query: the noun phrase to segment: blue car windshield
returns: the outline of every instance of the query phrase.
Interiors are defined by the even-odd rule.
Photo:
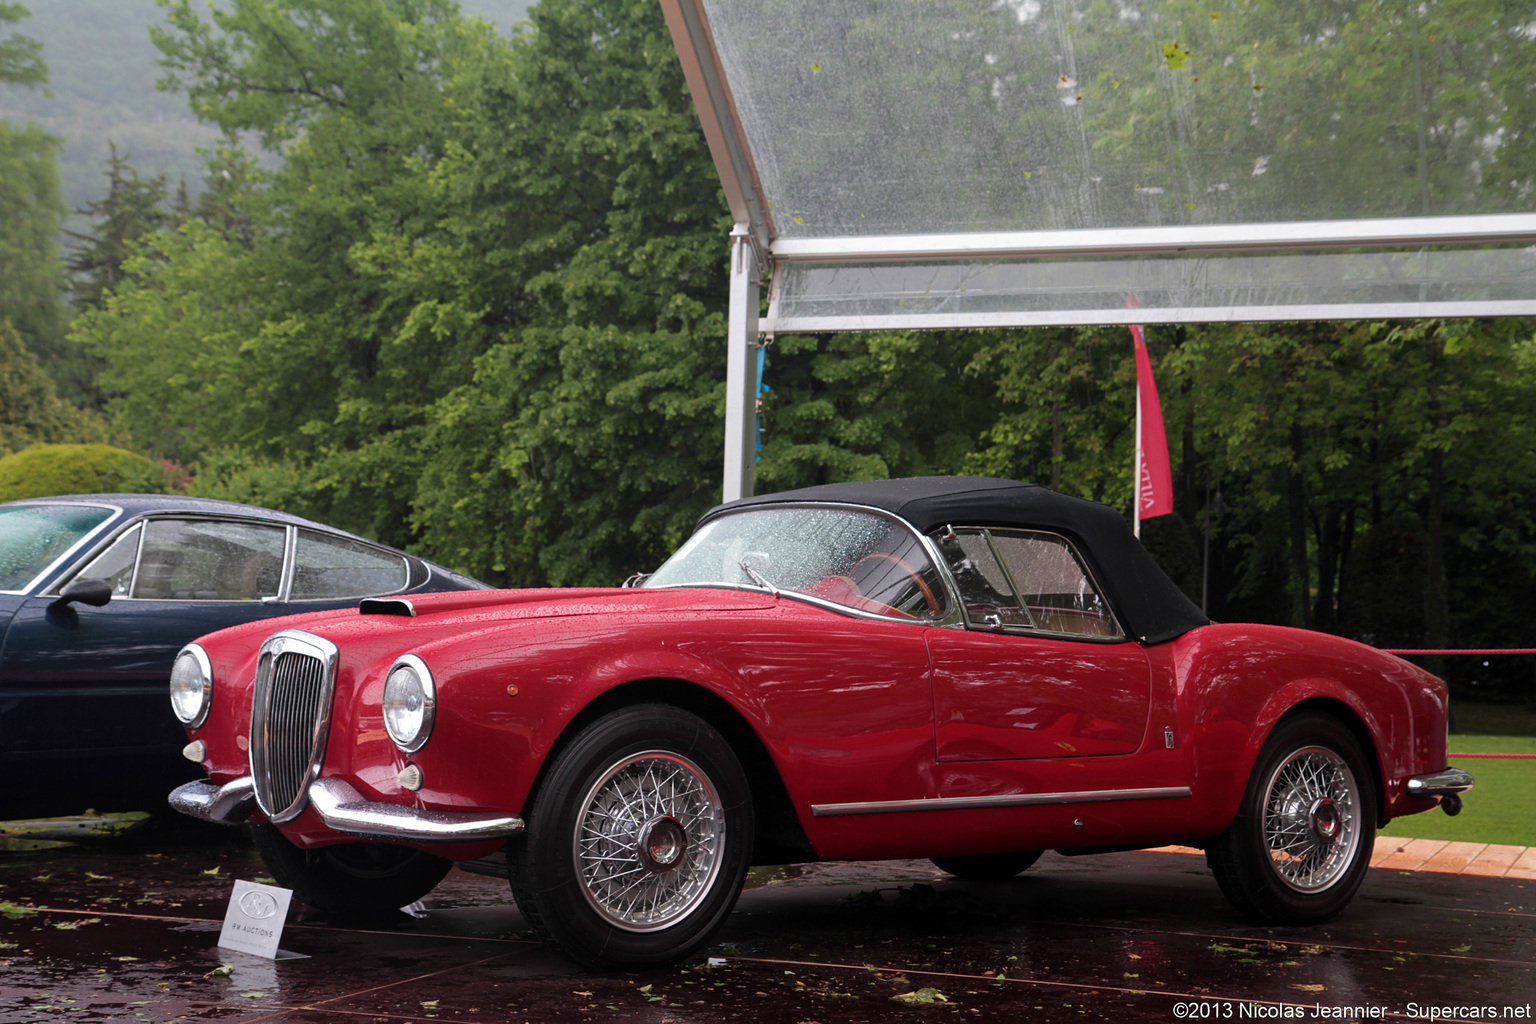
[[[895,618],[939,619],[948,611],[948,598],[940,577],[917,537],[907,527],[876,513],[853,509],[815,506],[754,509],[721,516],[706,523],[665,563],[642,584],[646,587],[717,585],[770,589],[807,596],[858,610]]]
[[[22,591],[75,544],[114,514],[114,510],[106,507],[79,505],[19,505],[0,509],[0,591]]]

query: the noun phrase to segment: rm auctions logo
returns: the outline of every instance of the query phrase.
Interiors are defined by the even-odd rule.
[[[263,920],[274,916],[277,911],[277,903],[268,893],[258,890],[251,890],[246,892],[241,896],[238,904],[240,909],[247,917],[258,920]]]

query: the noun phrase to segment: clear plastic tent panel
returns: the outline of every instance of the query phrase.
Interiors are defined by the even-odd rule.
[[[713,34],[781,238],[1244,223],[1505,213],[1530,209],[1536,105],[1536,5],[1493,0],[703,0]]]
[[[780,330],[1119,320],[1131,295],[1149,320],[1536,312],[1536,281],[1529,252],[1509,241],[1529,241],[1536,167],[1536,4],[1506,0],[700,0],[768,210],[780,279],[773,327]],[[816,260],[794,247],[823,240],[1212,227],[1239,226],[1231,252],[1048,256],[1029,260],[958,256]],[[1264,245],[1268,225],[1342,221],[1423,224],[1448,217],[1481,218],[1490,233],[1458,248],[1375,237],[1326,251]],[[1521,235],[1498,234],[1510,216],[1523,217]]]
[[[1490,315],[1528,313],[1536,296],[1536,251],[1525,248],[1408,251],[1404,252],[1292,252],[1269,254],[1154,256],[1119,259],[998,260],[945,263],[881,263],[866,265],[791,263],[783,266],[776,316],[776,329],[804,331],[923,328],[940,318],[954,327],[1168,321],[1192,322],[1243,319],[1291,320],[1357,316]]]

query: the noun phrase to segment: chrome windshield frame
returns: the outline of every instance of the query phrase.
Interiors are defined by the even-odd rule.
[[[727,581],[706,581],[656,585],[653,589],[698,588],[737,590],[791,599],[851,617],[884,622],[909,622],[913,624],[951,628],[964,628],[963,613],[958,601],[958,590],[933,541],[907,521],[889,511],[871,506],[847,502],[796,501],[769,505],[759,505],[723,511],[700,523],[699,528],[733,515],[774,510],[809,509],[828,509],[856,512],[873,516],[896,525],[917,541],[919,547],[935,570],[945,592],[946,606],[944,615],[938,618],[914,618],[909,620],[844,605],[824,598],[783,587],[773,581],[776,592],[762,587]],[[654,572],[638,588],[650,588]]]

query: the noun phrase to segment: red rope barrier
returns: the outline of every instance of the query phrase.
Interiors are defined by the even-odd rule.
[[[1518,655],[1529,655],[1536,654],[1536,648],[1521,648],[1519,649],[1379,649],[1384,652],[1399,655],[1475,655],[1479,656],[1509,654]]]
[[[1450,753],[1446,756],[1453,758],[1487,758],[1510,759],[1536,759],[1536,754],[1504,753]]]

